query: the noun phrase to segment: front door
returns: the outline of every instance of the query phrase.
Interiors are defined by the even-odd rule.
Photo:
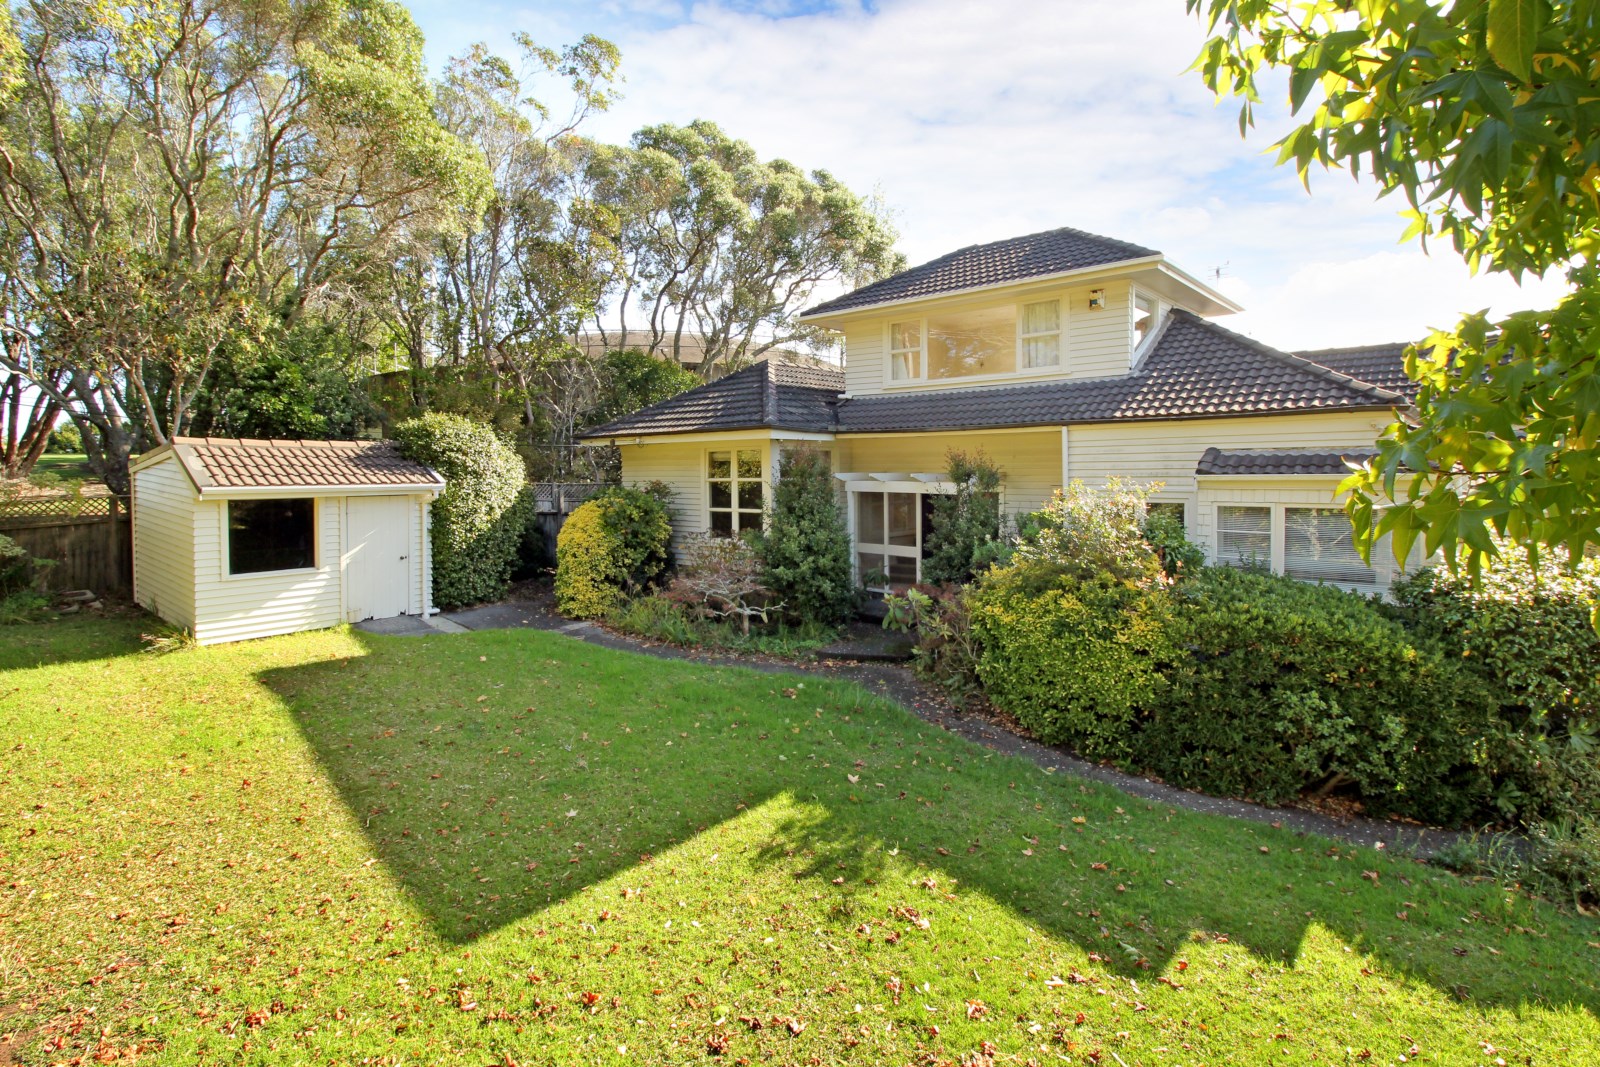
[[[347,616],[350,621],[400,616],[411,611],[411,577],[414,573],[411,536],[414,505],[410,498],[402,496],[347,497],[345,549],[346,553],[345,574]]]

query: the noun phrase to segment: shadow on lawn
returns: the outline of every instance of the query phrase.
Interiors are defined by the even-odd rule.
[[[1600,1008],[1592,967],[1580,960],[1540,961],[1543,933],[1518,928],[1491,887],[1459,884],[1416,866],[1263,827],[1170,811],[1064,775],[1048,777],[914,721],[855,686],[804,680],[804,694],[783,687],[803,680],[662,662],[544,634],[510,631],[459,637],[370,640],[367,656],[266,672],[261,680],[283,697],[380,857],[445,938],[461,945],[568,897],[784,793],[826,815],[789,820],[758,858],[828,891],[837,876],[850,888],[887,877],[886,865],[923,863],[1006,906],[1023,920],[1103,956],[1114,971],[1160,974],[1196,935],[1225,937],[1262,957],[1293,963],[1310,924],[1318,922],[1388,967],[1473,1002]],[[1538,920],[1549,927],[1583,922],[1542,908]]]

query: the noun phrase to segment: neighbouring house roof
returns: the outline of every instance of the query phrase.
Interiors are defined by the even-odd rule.
[[[1342,475],[1350,472],[1349,463],[1361,464],[1374,457],[1377,452],[1370,450],[1350,450],[1334,451],[1310,449],[1293,449],[1226,451],[1212,446],[1203,454],[1196,467],[1196,475],[1224,476],[1257,475]]]
[[[170,444],[140,457],[139,467],[169,450],[202,495],[210,491],[269,489],[302,490],[312,489],[443,488],[444,480],[430,468],[403,458],[389,441],[307,441],[240,439],[205,437],[176,437]]]
[[[1404,357],[1408,342],[1395,343],[1299,352],[1300,357],[1345,374],[1404,395],[1408,402],[1414,401],[1419,385],[1405,374]]]
[[[1142,420],[1146,421],[1322,411],[1390,408],[1406,404],[1405,395],[1271,348],[1179,309],[1172,311],[1139,366],[1129,375],[1113,378],[866,395],[842,400],[843,376],[837,372],[771,365],[775,374],[756,366],[588,432],[589,438],[760,428],[845,433],[941,431]]]
[[[844,375],[835,369],[764,361],[589,431],[584,437],[599,438],[622,435],[661,434],[769,428],[795,431],[828,432],[833,429],[832,408],[844,388]]]
[[[1156,250],[1068,227],[965,247],[803,311],[801,318],[937,294],[950,293],[1160,256]]]

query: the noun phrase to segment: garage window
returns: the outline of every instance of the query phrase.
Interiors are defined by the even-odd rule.
[[[229,573],[235,575],[311,568],[315,566],[314,501],[310,498],[229,501],[228,508]]]

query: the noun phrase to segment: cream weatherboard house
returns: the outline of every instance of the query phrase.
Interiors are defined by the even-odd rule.
[[[374,618],[431,614],[430,504],[446,486],[436,471],[404,459],[384,442],[278,441],[180,437],[141,456],[131,465],[134,597],[139,604],[207,644],[282,634]]]
[[[1370,456],[1377,434],[1414,395],[1402,368],[1403,345],[1302,353],[1281,352],[1218,326],[1212,320],[1240,308],[1151,249],[1071,229],[1061,229],[962,249],[810,309],[801,320],[843,334],[844,371],[768,363],[754,366],[598,428],[586,439],[619,446],[625,483],[660,481],[671,487],[675,536],[734,533],[758,525],[785,450],[804,444],[827,450],[845,496],[860,576],[880,586],[902,587],[918,578],[930,495],[948,490],[943,473],[950,450],[983,451],[1003,469],[1002,503],[1012,515],[1037,509],[1071,479],[1100,485],[1113,476],[1161,484],[1155,504],[1181,510],[1191,537],[1216,561],[1257,561],[1296,577],[1370,589],[1386,587],[1394,567],[1378,552],[1372,569],[1357,556],[1335,494],[1349,458]]]

